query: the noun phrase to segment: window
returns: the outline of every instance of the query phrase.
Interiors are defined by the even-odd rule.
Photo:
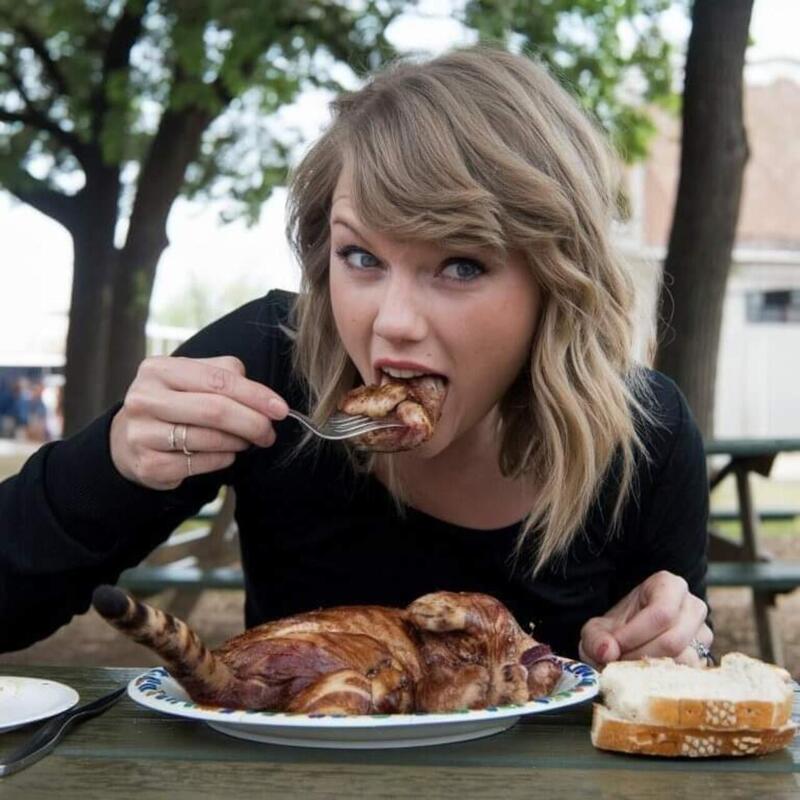
[[[763,292],[748,292],[746,296],[747,322],[759,323],[800,323],[800,289],[791,289],[789,290],[775,290]]]

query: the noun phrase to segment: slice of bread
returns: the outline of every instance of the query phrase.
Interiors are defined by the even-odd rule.
[[[731,653],[724,656],[719,667],[703,669],[678,664],[669,658],[614,662],[605,667],[600,678],[600,690],[606,707],[616,719],[643,725],[663,725],[690,731],[749,731],[782,729],[790,719],[793,700],[792,681],[787,671],[740,653]]]
[[[790,723],[774,729],[740,730],[705,730],[644,724],[621,718],[608,709],[596,704],[594,709],[591,733],[591,739],[594,746],[601,749],[627,753],[657,756],[689,757],[738,756],[762,755],[790,745],[798,726]]]

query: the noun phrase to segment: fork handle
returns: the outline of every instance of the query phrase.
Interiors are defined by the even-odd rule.
[[[0,778],[19,771],[36,762],[53,750],[70,728],[76,723],[98,715],[115,703],[127,689],[123,686],[93,702],[67,711],[55,717],[43,726],[25,743],[11,754],[6,763],[0,763]]]

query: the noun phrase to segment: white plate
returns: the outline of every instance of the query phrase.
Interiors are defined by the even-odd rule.
[[[5,676],[0,676],[0,733],[59,714],[75,705],[79,699],[78,693],[70,687],[54,681],[36,678]]]
[[[418,746],[463,741],[497,733],[513,726],[521,716],[551,711],[584,702],[598,694],[598,673],[587,664],[560,658],[564,669],[563,677],[552,694],[521,705],[504,706],[450,713],[429,713],[347,716],[295,714],[279,712],[253,711],[197,706],[163,667],[155,668],[132,680],[128,687],[128,694],[136,702],[150,709],[172,715],[205,721],[210,727],[231,736],[267,743],[307,747],[372,749]]]

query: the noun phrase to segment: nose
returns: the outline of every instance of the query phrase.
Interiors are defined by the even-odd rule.
[[[412,277],[394,274],[385,281],[373,325],[373,330],[376,335],[386,340],[395,342],[408,341],[421,341],[426,336],[428,328],[424,308],[424,299],[421,295],[422,288],[416,285]]]

